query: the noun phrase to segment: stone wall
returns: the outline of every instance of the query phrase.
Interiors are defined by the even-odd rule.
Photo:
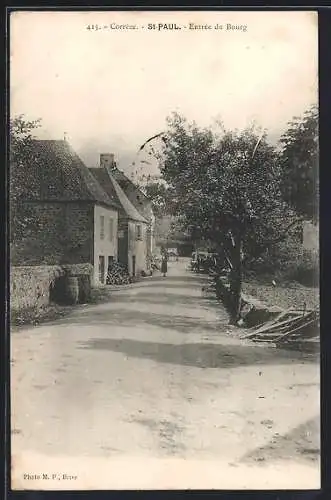
[[[37,309],[50,303],[50,289],[55,280],[66,273],[73,276],[83,274],[87,274],[91,275],[93,271],[93,266],[87,262],[83,264],[59,266],[11,266],[10,273],[10,308],[12,312],[30,309]]]
[[[50,289],[50,285],[52,281],[61,276],[64,272],[60,266],[12,266],[10,272],[10,305],[11,311],[15,311],[41,307],[49,303]]]

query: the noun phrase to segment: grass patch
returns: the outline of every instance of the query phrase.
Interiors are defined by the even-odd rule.
[[[44,306],[27,308],[23,310],[19,311],[11,311],[11,328],[17,328],[25,326],[36,326],[42,323],[44,323],[58,319],[67,315],[73,310],[75,306],[62,306],[55,304],[49,304]]]

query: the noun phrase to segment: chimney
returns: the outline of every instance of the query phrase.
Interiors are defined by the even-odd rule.
[[[116,164],[114,160],[114,154],[110,153],[103,153],[105,154],[100,154],[100,167],[109,170],[113,170],[116,168]]]

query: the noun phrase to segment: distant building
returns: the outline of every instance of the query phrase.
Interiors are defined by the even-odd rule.
[[[169,215],[164,215],[157,218],[155,224],[155,253],[159,254],[162,248],[176,248],[180,256],[190,256],[194,248],[190,235],[182,230],[176,229],[176,225],[178,225],[178,220],[176,217]]]
[[[149,265],[148,257],[150,249],[150,240],[149,231],[150,223],[134,205],[130,200],[116,179],[118,175],[118,171],[112,154],[102,154],[100,157],[100,166],[96,168],[91,168],[90,171],[106,193],[108,194],[110,198],[115,199],[120,208],[118,219],[118,261],[126,266],[131,277],[143,272],[147,273]]]
[[[33,215],[35,223],[31,225],[23,239],[13,242],[11,250],[11,264],[23,266],[78,264],[88,263],[93,265],[94,271],[93,280],[95,285],[102,284],[106,281],[107,262],[118,258],[118,213],[120,209],[117,199],[106,193],[79,157],[65,140],[33,140],[29,164],[22,166],[25,170],[24,174],[25,184],[24,204]]]

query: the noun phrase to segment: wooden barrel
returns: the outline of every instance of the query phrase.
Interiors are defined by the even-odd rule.
[[[91,298],[91,279],[90,275],[86,274],[82,275],[79,275],[78,279],[79,287],[79,303],[83,303],[84,304],[90,302]]]
[[[78,277],[68,276],[65,279],[65,293],[66,303],[69,304],[77,304],[79,299],[79,288]]]

